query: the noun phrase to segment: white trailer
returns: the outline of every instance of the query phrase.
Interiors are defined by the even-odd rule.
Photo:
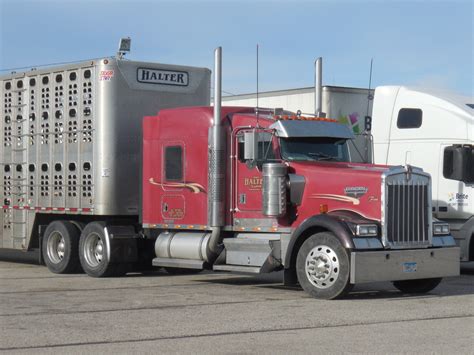
[[[349,126],[353,132],[356,138],[349,146],[352,161],[357,162],[372,162],[372,152],[371,145],[365,143],[371,139],[365,132],[365,116],[371,116],[372,111],[374,90],[359,88],[332,86],[322,86],[322,111],[325,112],[327,117],[333,118]],[[222,102],[224,106],[256,106],[268,108],[283,108],[286,110],[294,112],[300,111],[304,114],[315,112],[314,87],[308,87],[306,88],[274,91],[259,93],[257,106],[256,94],[248,94],[228,96],[222,98]]]

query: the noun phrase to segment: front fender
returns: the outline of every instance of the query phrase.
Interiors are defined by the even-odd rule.
[[[296,261],[296,254],[292,252],[295,248],[300,246],[309,235],[307,235],[309,231],[314,230],[315,232],[322,231],[328,231],[333,233],[340,241],[345,248],[350,250],[354,249],[353,237],[352,233],[347,224],[335,216],[333,216],[326,214],[320,214],[308,218],[293,232],[288,245],[285,257],[285,269],[293,268]]]

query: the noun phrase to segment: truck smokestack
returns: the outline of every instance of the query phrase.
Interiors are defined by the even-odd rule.
[[[319,117],[325,117],[325,113],[323,112],[322,111],[322,57],[318,57],[315,62],[315,115]]]
[[[215,48],[214,57],[214,126],[222,125],[220,120],[221,114],[221,97],[222,75],[222,47]]]
[[[225,142],[224,131],[221,124],[221,95],[222,73],[222,48],[218,47],[215,51],[214,84],[214,120],[213,125],[210,129],[209,134],[208,159],[209,168],[208,173],[208,222],[211,227],[220,227],[224,225],[225,192]]]

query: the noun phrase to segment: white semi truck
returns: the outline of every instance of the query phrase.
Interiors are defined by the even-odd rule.
[[[433,183],[432,192],[434,217],[449,222],[452,233],[461,249],[461,261],[474,260],[474,99],[451,94],[423,89],[417,89],[400,86],[384,86],[376,88],[372,116],[372,126],[374,158],[375,163],[412,165],[419,166],[431,174]]]
[[[323,86],[321,108],[326,115],[350,126],[356,136],[355,144],[349,145],[352,161],[363,161],[391,165],[412,165],[420,167],[431,174],[433,182],[432,196],[433,200],[433,217],[449,222],[452,233],[461,249],[461,261],[474,261],[474,152],[474,99],[443,92],[399,86],[380,86],[373,90],[358,88]],[[284,107],[292,111],[313,112],[316,106],[314,96],[316,88],[309,87],[303,89],[287,90],[259,93],[259,106],[270,107]],[[255,101],[256,94],[224,97],[224,105],[245,105]]]

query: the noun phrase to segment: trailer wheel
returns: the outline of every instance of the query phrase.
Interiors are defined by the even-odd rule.
[[[405,280],[401,281],[394,281],[393,284],[397,289],[404,293],[426,293],[432,290],[438,286],[442,279],[443,278],[432,278],[428,279]]]
[[[104,222],[93,222],[86,225],[81,234],[79,244],[79,256],[82,267],[89,276],[96,277],[100,277],[123,276],[127,271],[126,265],[118,263],[111,263],[107,250],[107,237],[104,232],[105,224]]]
[[[81,266],[79,261],[78,248],[80,232],[74,225],[67,221],[53,221],[47,226],[42,242],[42,248],[43,258],[46,265],[51,272],[60,274],[67,273],[81,272]]]
[[[349,281],[350,269],[349,256],[337,237],[333,233],[327,232],[322,232],[310,236],[302,245],[297,254],[296,268],[298,280],[303,289],[313,297],[321,299],[331,299],[340,298],[349,292],[352,287]]]

